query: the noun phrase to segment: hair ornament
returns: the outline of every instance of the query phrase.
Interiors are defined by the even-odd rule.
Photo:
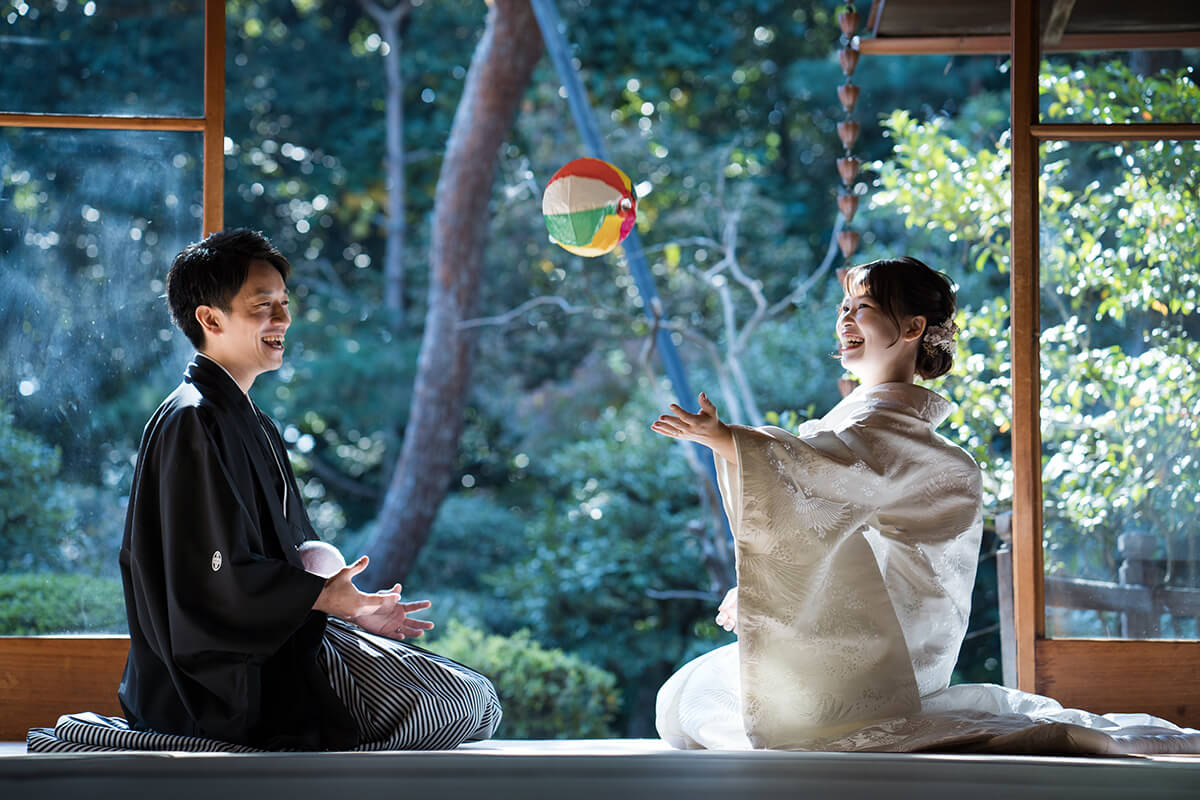
[[[955,348],[955,336],[959,330],[956,324],[951,320],[947,320],[941,324],[926,328],[922,341],[922,347],[931,356],[936,355],[939,350],[948,353],[953,353]]]

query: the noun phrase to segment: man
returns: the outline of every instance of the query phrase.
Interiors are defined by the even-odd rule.
[[[433,624],[407,616],[430,603],[400,601],[400,586],[372,594],[360,592],[351,581],[367,564],[366,555],[326,580],[304,570],[297,547],[315,538],[279,432],[248,396],[256,377],[281,367],[290,320],[286,283],[291,265],[260,233],[241,229],[214,234],[185,248],[171,265],[166,284],[171,317],[198,350],[181,383],[147,423],[139,451],[120,556],[130,633],[130,653],[118,696],[132,728],[271,749],[385,749],[451,747],[469,738],[488,738],[500,721],[500,708],[491,682],[467,668],[397,640],[420,635]]]

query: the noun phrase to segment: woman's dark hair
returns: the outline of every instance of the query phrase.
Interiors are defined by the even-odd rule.
[[[917,259],[906,256],[900,258],[879,260],[846,270],[841,277],[843,290],[847,296],[870,295],[899,328],[902,316],[923,316],[927,323],[917,349],[916,374],[926,379],[939,377],[949,372],[953,364],[954,350],[935,346],[926,347],[926,337],[933,328],[953,321],[956,309],[955,294],[951,280],[944,274],[933,269]]]
[[[208,305],[230,312],[232,300],[245,282],[251,261],[262,260],[272,265],[286,281],[292,266],[262,233],[241,228],[215,233],[184,248],[174,259],[166,279],[166,294],[171,315],[174,321],[198,350],[204,346],[204,332],[195,315],[197,306]]]

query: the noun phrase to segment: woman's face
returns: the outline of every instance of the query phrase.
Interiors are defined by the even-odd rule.
[[[899,325],[883,311],[879,303],[869,294],[844,296],[838,315],[836,329],[839,342],[839,354],[843,367],[861,379],[867,385],[894,380],[911,380],[915,362],[915,344],[920,334],[919,328],[911,341],[906,334],[913,328],[913,317],[902,318]]]

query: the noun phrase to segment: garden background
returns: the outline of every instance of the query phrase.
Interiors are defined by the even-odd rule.
[[[408,596],[434,599],[432,645],[493,675],[507,705],[503,737],[652,735],[656,687],[682,662],[732,639],[711,620],[731,576],[730,549],[700,466],[684,447],[649,433],[649,423],[672,399],[623,252],[582,260],[546,241],[540,191],[558,166],[584,153],[550,59],[537,60],[499,155],[487,213],[470,222],[487,233],[468,324],[470,369],[443,424],[457,431],[443,486],[424,498],[432,524],[383,514],[420,386],[418,354],[432,339],[430,276],[447,144],[489,13],[480,0],[401,3],[390,31],[386,4],[308,0],[227,3],[226,225],[261,228],[292,261],[293,317],[284,369],[258,380],[252,396],[281,425],[317,531],[350,558],[402,541],[414,555],[377,581],[403,580]],[[829,2],[561,0],[567,36],[612,160],[631,176],[639,194],[639,228],[671,332],[694,388],[706,390],[732,422],[794,424],[837,403],[840,366],[830,357],[841,257],[830,245],[837,218],[839,4]],[[133,460],[144,421],[178,382],[191,350],[167,317],[162,281],[173,254],[200,235],[200,135],[0,128],[0,634],[123,631],[124,615],[117,560]],[[1042,277],[1045,550],[1048,573],[1114,581],[1122,531],[1150,532],[1170,563],[1186,564],[1163,580],[1198,587],[1200,350],[1195,346],[1200,165],[1195,142],[1055,145],[1043,148]],[[850,190],[863,199],[853,225],[863,236],[855,261],[909,253],[948,273],[960,288],[958,368],[931,387],[959,403],[942,432],[984,466],[987,522],[972,620],[954,680],[1000,681],[993,522],[1010,504],[1008,345],[1008,80],[1005,57],[863,57],[855,73],[864,170]],[[0,111],[195,115],[200,98],[202,2],[3,0],[0,4]],[[1042,64],[1042,114],[1057,120],[1200,119],[1195,51],[1053,56]],[[1047,628],[1056,635],[1118,636],[1119,614],[1047,610]],[[1196,638],[1195,618],[1164,618],[1164,635]]]

